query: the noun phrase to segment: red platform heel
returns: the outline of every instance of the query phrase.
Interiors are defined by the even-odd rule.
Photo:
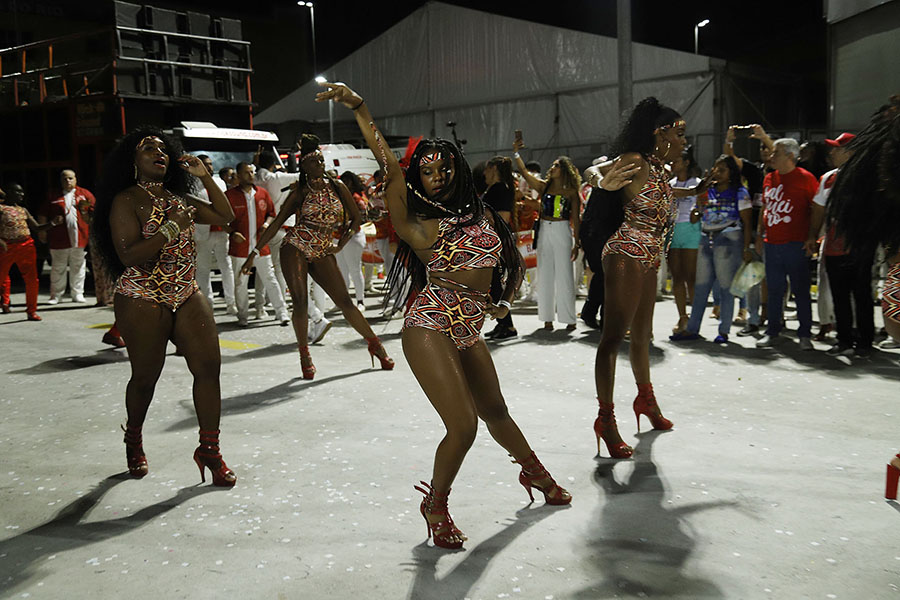
[[[534,502],[532,488],[538,489],[544,496],[546,505],[567,505],[571,503],[572,497],[567,490],[558,485],[533,452],[522,462],[515,460],[511,462],[522,465],[522,469],[519,475],[519,482],[526,490],[531,501]]]
[[[638,384],[638,395],[633,404],[633,408],[637,423],[638,432],[640,432],[640,415],[646,415],[649,419],[654,430],[668,430],[673,427],[673,423],[662,415],[654,395],[652,384],[648,383],[646,384]]]
[[[379,338],[377,336],[372,338],[366,338],[368,349],[372,362],[373,369],[375,357],[379,360],[382,370],[392,370],[395,365],[394,361],[387,354]]]
[[[126,455],[129,474],[134,478],[142,478],[148,474],[148,463],[142,445],[142,427],[120,426],[124,433],[124,442],[126,446]]]
[[[605,443],[611,458],[618,459],[625,459],[630,458],[633,454],[633,449],[623,441],[613,442],[603,437],[603,431],[611,427],[618,433],[616,423],[614,411],[614,405],[611,403],[607,406],[601,403],[599,407],[598,416],[594,423],[594,431],[597,439],[598,455],[601,455],[601,440]]]
[[[897,500],[898,495],[898,483],[900,483],[900,454],[897,454],[895,458],[887,466],[886,490],[885,497],[887,499]]]
[[[201,481],[205,483],[205,467],[211,471],[213,485],[220,487],[233,487],[236,482],[236,476],[232,470],[227,467],[220,453],[219,446],[219,430],[209,431],[200,430],[199,435],[200,444],[194,453],[193,458],[200,471]]]
[[[302,376],[304,380],[312,380],[314,377],[316,372],[316,368],[313,363],[309,353],[308,345],[298,345],[299,354],[300,354]]]
[[[435,546],[450,549],[460,549],[467,538],[455,525],[449,513],[447,503],[450,490],[443,494],[437,494],[427,482],[419,481],[425,487],[414,486],[415,489],[425,495],[420,506],[420,511],[427,525],[429,539],[433,537]],[[427,517],[430,515],[439,515],[443,518],[437,522],[433,522]]]

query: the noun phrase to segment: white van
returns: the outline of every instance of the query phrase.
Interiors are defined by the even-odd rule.
[[[275,133],[268,131],[218,127],[210,122],[182,121],[180,127],[173,128],[171,132],[182,144],[186,152],[196,155],[203,154],[210,156],[215,172],[225,167],[234,167],[241,162],[251,163],[260,146],[277,154],[276,146],[279,138]]]

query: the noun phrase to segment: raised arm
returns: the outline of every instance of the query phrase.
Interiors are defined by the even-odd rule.
[[[527,168],[518,151],[524,147],[524,142],[520,139],[515,139],[513,144],[514,158],[514,162],[518,171],[528,184],[540,194],[543,194],[547,181],[534,176]]]
[[[420,219],[408,210],[405,176],[396,158],[387,146],[386,142],[375,124],[372,116],[363,98],[343,83],[324,82],[319,84],[326,89],[316,95],[316,102],[332,100],[352,110],[368,146],[385,172],[384,195],[385,204],[390,214],[393,226],[398,236],[415,248],[427,247],[431,244]]]
[[[221,226],[226,225],[234,220],[234,212],[224,193],[217,184],[201,161],[196,157],[189,155],[183,155],[178,162],[181,168],[200,179],[212,203],[208,204],[197,198],[189,197],[185,200],[196,210],[195,219],[197,223]]]
[[[733,148],[734,141],[736,137],[736,125],[732,125],[728,128],[723,148],[723,152],[724,154],[732,157],[735,161],[739,170],[743,170],[743,160],[736,155]]]

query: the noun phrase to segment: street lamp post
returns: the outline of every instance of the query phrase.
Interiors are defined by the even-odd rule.
[[[309,7],[310,11],[311,34],[313,65],[313,73],[317,72],[316,46],[315,33],[315,29],[314,6],[313,2],[300,0],[296,3],[299,6]]]
[[[334,125],[333,100],[328,100],[329,116],[329,143],[333,143],[334,137]],[[315,82],[320,84],[326,82],[327,80],[323,75],[319,75],[315,77]]]
[[[698,43],[699,29],[709,24],[711,20],[705,19],[695,25],[694,30],[695,54],[698,54]]]

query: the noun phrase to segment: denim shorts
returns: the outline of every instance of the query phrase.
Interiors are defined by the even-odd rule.
[[[701,239],[701,223],[679,222],[674,225],[670,249],[698,249]]]

